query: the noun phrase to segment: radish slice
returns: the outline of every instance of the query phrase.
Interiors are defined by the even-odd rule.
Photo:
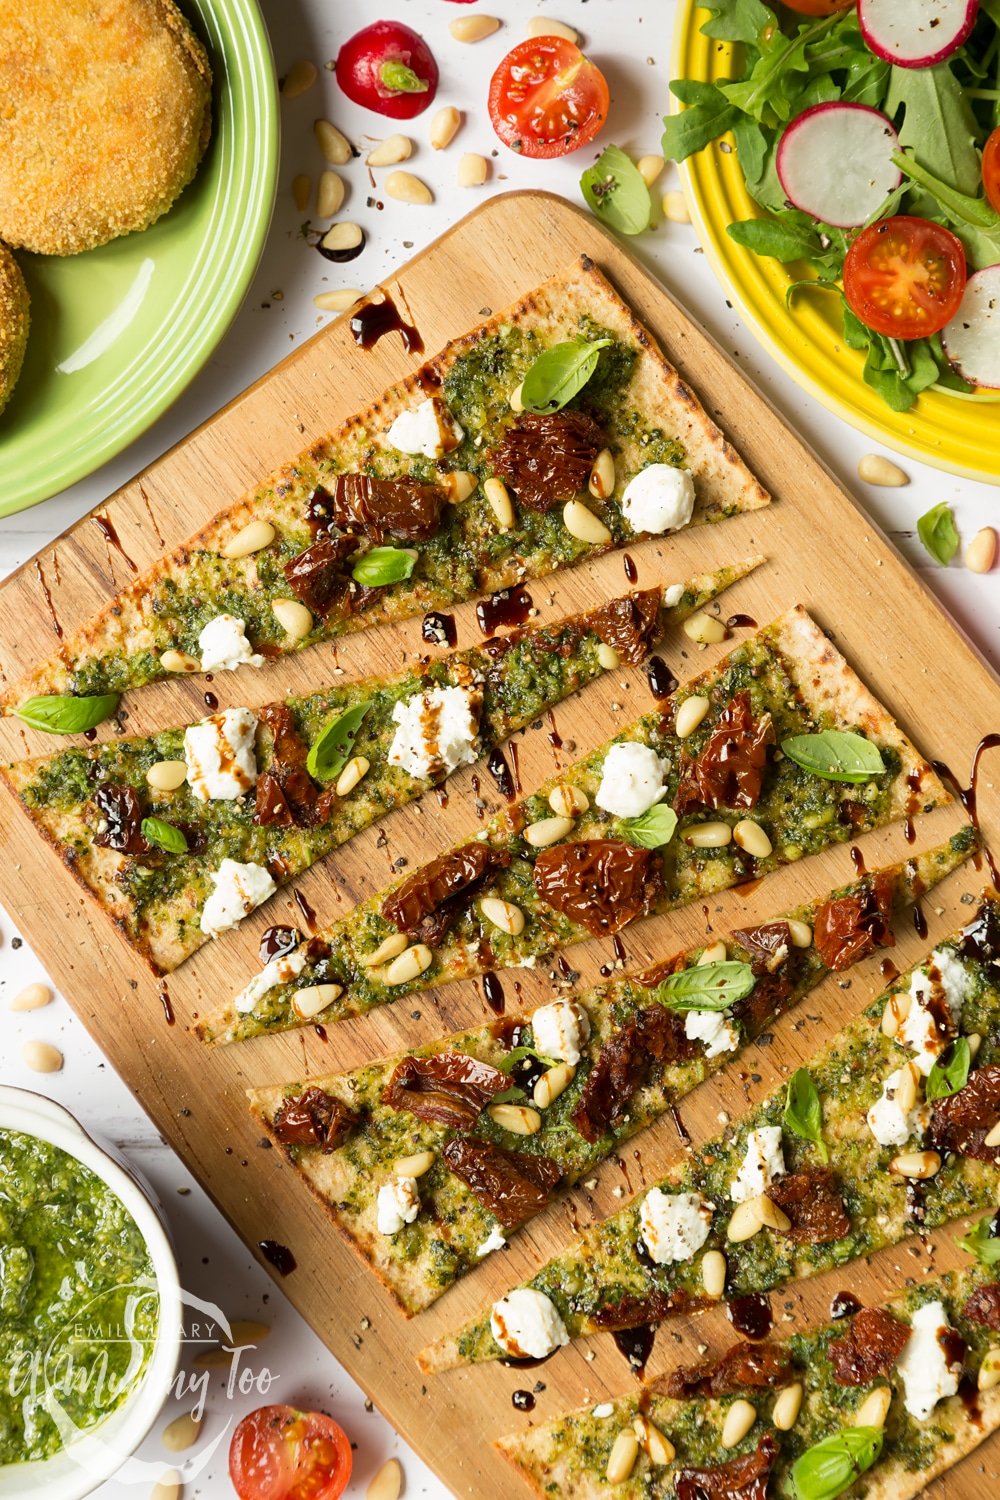
[[[929,67],[947,58],[965,42],[975,24],[980,0],[858,0],[858,15],[862,35],[870,50],[888,62],[910,68]]]
[[[1000,389],[1000,265],[993,265],[974,273],[969,279],[958,312],[941,332],[942,342],[950,362],[960,376],[976,387]]]
[[[794,119],[781,136],[776,158],[776,169],[787,199],[796,207],[833,226],[847,228],[866,223],[901,181],[901,174],[891,159],[899,141],[890,120],[873,108],[856,104],[832,102],[812,106]]]

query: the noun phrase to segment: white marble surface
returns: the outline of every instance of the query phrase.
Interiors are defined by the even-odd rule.
[[[538,186],[578,199],[577,182],[591,151],[552,165],[520,160],[496,144],[485,112],[488,77],[507,48],[522,37],[528,18],[541,10],[578,26],[613,86],[612,116],[603,136],[638,154],[658,149],[659,117],[666,107],[669,41],[674,6],[667,0],[486,0],[477,6],[503,18],[503,29],[475,47],[460,47],[447,34],[447,23],[469,9],[434,0],[263,0],[280,75],[298,56],[324,63],[356,27],[389,14],[407,21],[428,36],[442,69],[439,102],[455,102],[466,115],[462,132],[448,152],[434,154],[426,144],[427,116],[407,127],[420,143],[411,167],[433,185],[437,200],[430,209],[386,202],[383,211],[368,205],[369,185],[361,163],[348,167],[352,190],[343,214],[364,225],[370,239],[364,255],[348,267],[333,267],[310,250],[297,232],[303,217],[291,204],[290,185],[293,175],[320,169],[310,127],[316,115],[330,117],[364,148],[367,136],[387,133],[378,117],[347,106],[328,71],[309,94],[284,106],[280,195],[264,259],[244,308],[211,361],[173,410],[113,463],[56,498],[0,523],[0,575],[20,563],[271,366],[321,322],[311,297],[328,286],[372,284],[445,229],[488,193]],[[0,1081],[40,1088],[70,1107],[88,1127],[119,1144],[152,1180],[165,1202],[188,1289],[219,1302],[231,1317],[261,1318],[273,1329],[256,1358],[279,1375],[269,1398],[326,1408],[342,1421],[357,1446],[351,1496],[359,1496],[387,1454],[400,1452],[409,1496],[444,1497],[446,1490],[404,1447],[267,1278],[188,1176],[62,1000],[27,1016],[9,1014],[6,1001],[30,981],[45,978],[43,966],[17,939],[14,919],[0,914]],[[636,250],[800,429],[877,523],[890,532],[912,563],[926,565],[912,532],[916,517],[940,499],[951,502],[964,535],[996,520],[997,491],[905,461],[913,482],[903,490],[873,490],[856,480],[856,460],[873,445],[802,394],[741,329],[687,227],[664,224],[634,244]],[[975,577],[956,565],[946,571],[926,566],[925,579],[995,664],[1000,658],[1000,595],[996,576]],[[52,1041],[66,1053],[64,1071],[41,1078],[23,1066],[20,1047],[29,1037]],[[490,185],[480,190],[458,189],[454,180],[460,150],[493,151]],[[220,1500],[232,1493],[226,1474],[225,1441],[213,1462],[184,1492]],[[206,1435],[261,1398],[228,1405],[216,1376]],[[113,1481],[98,1492],[103,1500],[135,1495],[137,1490]],[[147,1458],[164,1456],[155,1433],[142,1450]]]

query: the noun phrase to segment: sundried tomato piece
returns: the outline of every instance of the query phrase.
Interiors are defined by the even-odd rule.
[[[964,1087],[956,1093],[933,1102],[928,1137],[930,1145],[936,1150],[957,1152],[965,1156],[992,1163],[1000,1159],[1000,1147],[985,1146],[985,1138],[1000,1119],[1000,1064],[987,1064],[973,1071]]]
[[[282,788],[280,777],[272,772],[263,772],[258,777],[255,792],[254,822],[261,826],[273,826],[290,827],[295,825],[294,815]]]
[[[496,853],[481,841],[473,841],[432,861],[406,880],[382,903],[381,914],[401,932],[415,934],[426,920],[443,911],[452,920],[455,914],[450,904],[474,887],[500,862]]]
[[[399,540],[430,540],[437,531],[447,503],[447,492],[440,486],[422,483],[410,478],[380,479],[361,474],[353,473],[336,476],[331,498],[333,520],[343,531],[362,534],[379,546],[389,537]],[[355,550],[357,544],[352,541],[350,550]]]
[[[307,759],[308,748],[298,731],[294,715],[290,708],[282,703],[271,703],[263,706],[258,712],[258,719],[271,733],[271,766],[278,771],[304,768]]]
[[[318,1087],[310,1087],[298,1096],[286,1098],[275,1114],[272,1126],[274,1134],[283,1145],[319,1146],[326,1155],[338,1148],[357,1125],[360,1117],[345,1104]]]
[[[584,413],[566,410],[551,414],[522,413],[506,428],[499,445],[488,454],[494,473],[512,486],[520,503],[534,511],[545,512],[586,490],[595,457],[604,445],[601,429],[593,419]]]
[[[786,1346],[767,1340],[753,1343],[742,1341],[734,1345],[717,1360],[708,1360],[699,1365],[676,1368],[660,1383],[664,1393],[676,1399],[686,1399],[698,1395],[718,1397],[738,1390],[774,1388],[787,1382],[792,1370],[791,1356]]]
[[[780,1176],[774,1179],[765,1192],[770,1200],[788,1216],[792,1223],[786,1235],[796,1243],[823,1244],[842,1238],[850,1232],[851,1223],[831,1168],[819,1167]]]
[[[755,807],[761,795],[766,768],[768,747],[774,743],[774,731],[770,713],[754,717],[749,690],[737,692],[724,708],[713,731],[699,753],[693,758],[681,753],[681,774],[675,804],[677,812],[682,815],[696,807],[718,809],[747,810]]]
[[[465,1183],[485,1209],[494,1216],[505,1229],[514,1229],[545,1208],[562,1175],[560,1167],[548,1157],[509,1150],[488,1142],[457,1136],[446,1143],[442,1151],[442,1158],[451,1171]]]
[[[879,947],[892,947],[896,943],[891,927],[896,882],[888,872],[878,871],[866,877],[860,884],[860,889],[843,896],[826,901],[818,908],[814,928],[814,944],[827,969],[840,971],[871,954]]]
[[[663,888],[662,862],[656,852],[613,839],[593,839],[549,846],[538,853],[534,866],[534,883],[539,896],[551,907],[596,936],[615,934],[635,918],[651,911]]]
[[[321,538],[286,563],[283,570],[289,587],[314,615],[324,617],[343,603],[352,579],[344,566],[345,559],[358,550],[357,538],[346,536]]]
[[[94,844],[123,854],[138,855],[148,852],[150,846],[142,834],[141,827],[143,815],[141,802],[138,793],[131,786],[114,784],[102,786],[95,792],[94,801],[104,820],[105,826],[94,837]]]
[[[910,1327],[883,1308],[861,1308],[853,1318],[847,1334],[830,1344],[828,1352],[837,1383],[844,1386],[868,1384],[891,1370],[910,1337]]]
[[[612,1303],[597,1309],[590,1316],[590,1321],[595,1329],[612,1332],[628,1330],[661,1323],[681,1306],[692,1309],[699,1304],[682,1292],[670,1294],[659,1291],[653,1291],[641,1297],[625,1296]]]
[[[776,920],[753,927],[733,930],[732,937],[749,952],[751,965],[756,975],[775,972],[788,957],[791,943],[789,925],[784,920]]]
[[[424,1057],[407,1057],[399,1063],[383,1093],[383,1102],[396,1110],[405,1110],[426,1121],[439,1123],[455,1129],[467,1129],[474,1125],[486,1104],[498,1093],[506,1091],[510,1085],[510,1078],[491,1066],[463,1053],[447,1052]]]
[[[683,1017],[659,1004],[654,1004],[636,1013],[604,1044],[585,1082],[572,1116],[573,1122],[587,1141],[595,1142],[627,1113],[634,1095],[647,1080],[654,1065],[666,1065],[684,1057],[696,1055],[697,1047],[686,1038]]]
[[[976,1288],[965,1303],[964,1314],[967,1319],[1000,1333],[1000,1282],[991,1282]]]
[[[986,898],[982,903],[975,917],[963,930],[959,950],[961,957],[982,963],[1000,962],[1000,907],[996,900]]]
[[[612,647],[627,664],[638,665],[645,659],[655,642],[660,630],[660,609],[663,591],[656,589],[635,592],[614,599],[582,618],[581,624],[593,630],[604,643]]]
[[[754,1452],[728,1461],[720,1466],[704,1469],[681,1469],[674,1474],[675,1500],[766,1500],[769,1476],[779,1452],[778,1440],[773,1431],[767,1431],[762,1435]]]

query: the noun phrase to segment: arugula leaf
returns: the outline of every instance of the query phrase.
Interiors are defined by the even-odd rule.
[[[727,233],[737,243],[759,255],[770,256],[786,263],[810,258],[821,251],[819,237],[814,231],[774,218],[754,218],[730,223],[727,227]]]
[[[905,175],[925,188],[932,194],[951,217],[959,222],[990,231],[1000,231],[1000,215],[984,197],[972,196],[954,187],[923,167],[912,157],[898,151],[893,153],[893,161]]]
[[[145,817],[141,823],[141,832],[147,843],[173,853],[186,853],[189,847],[188,841],[182,830],[164,821],[154,817]]]
[[[877,746],[859,734],[849,731],[825,730],[819,732],[791,737],[781,742],[782,752],[797,765],[814,775],[826,780],[860,784],[887,770]]]
[[[917,69],[892,66],[884,109],[889,118],[894,120],[903,110],[903,118],[898,130],[900,147],[913,150],[923,168],[965,194],[976,194],[981,184],[979,154],[974,143],[979,130],[968,96],[948,63],[944,62],[934,67]]]
[[[966,1037],[960,1035],[943,1056],[936,1060],[928,1077],[925,1088],[925,1096],[928,1101],[949,1097],[962,1089],[968,1080],[972,1060],[970,1046]],[[944,1061],[946,1055],[948,1060]]]
[[[724,961],[716,963],[695,965],[670,975],[660,984],[660,992],[669,1007],[677,1011],[702,1010],[723,1011],[750,993],[756,983],[751,965],[737,961]]]
[[[414,70],[397,59],[384,62],[380,70],[380,80],[386,88],[396,93],[421,93],[429,91],[429,83],[417,75]]]
[[[955,555],[959,546],[959,538],[952,511],[948,503],[942,502],[933,507],[918,519],[917,524],[918,537],[924,548],[934,560],[942,566],[947,566]]]
[[[671,92],[689,107],[665,117],[661,148],[666,159],[681,162],[733,128],[741,118],[739,110],[728,102],[715,86],[698,84],[692,87],[689,81],[675,80],[670,83]]]
[[[805,1450],[792,1466],[791,1479],[797,1500],[834,1500],[876,1462],[882,1450],[884,1435],[883,1428],[855,1426],[845,1428]]]
[[[16,716],[35,729],[51,734],[70,734],[83,732],[100,724],[113,715],[118,705],[119,694],[104,694],[80,697],[69,695],[48,695],[32,697],[15,710]]]
[[[629,841],[633,844],[646,849],[656,849],[668,844],[675,833],[678,819],[673,809],[663,804],[658,804],[640,816],[626,820],[623,824],[623,830]]]
[[[610,345],[613,340],[607,338],[596,340],[577,339],[554,345],[538,356],[528,370],[521,388],[521,401],[525,410],[540,413],[551,413],[559,410],[583,389],[596,371],[601,349]]]
[[[363,554],[352,567],[352,576],[355,581],[367,587],[379,587],[406,580],[412,575],[418,555],[414,549],[403,549],[390,546],[378,546]]]
[[[700,28],[704,35],[717,40],[756,44],[763,33],[775,25],[774,11],[757,0],[714,0],[703,7],[710,12],[710,18]]]
[[[632,159],[617,146],[611,145],[604,150],[595,164],[582,174],[580,185],[584,198],[594,213],[612,228],[624,234],[635,235],[649,228],[652,212],[652,201],[649,188]]]
[[[491,1104],[512,1103],[522,1103],[527,1101],[527,1094],[525,1090],[517,1086],[513,1086],[492,1096],[490,1102]]]
[[[988,1216],[980,1220],[962,1237],[956,1240],[957,1245],[972,1255],[983,1265],[990,1266],[1000,1264],[1000,1237],[994,1234],[993,1227],[996,1216]]]
[[[795,74],[808,74],[810,65],[805,52],[809,44],[830,30],[840,18],[835,14],[810,24],[800,26],[793,37],[785,37],[775,25],[769,39],[745,79],[720,85],[720,91],[727,101],[761,123],[786,122],[792,118],[796,87]]]
[[[346,711],[325,725],[310,749],[307,758],[307,772],[317,780],[328,781],[339,775],[350,758],[356,737],[364,718],[372,706],[370,702],[366,702]]]
[[[788,1082],[783,1120],[783,1125],[793,1133],[816,1144],[821,1159],[825,1164],[830,1156],[822,1137],[822,1108],[818,1092],[810,1074],[806,1068],[798,1068]]]

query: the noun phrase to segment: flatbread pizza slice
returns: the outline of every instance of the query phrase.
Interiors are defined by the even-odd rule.
[[[420,1363],[428,1371],[514,1356],[543,1357],[578,1336],[659,1324],[677,1312],[695,1312],[714,1300],[768,1291],[856,1259],[964,1214],[995,1207],[1000,1156],[995,1130],[1000,1112],[1000,898],[990,891],[971,922],[894,983],[789,1081],[723,1134],[689,1153],[664,1179],[611,1217],[587,1229],[570,1247],[463,1327],[425,1350]]]
[[[320,933],[294,978],[261,993],[255,979],[202,1028],[207,1039],[232,1041],[300,1025],[295,996],[304,988],[328,1000],[320,1018],[326,1024],[427,988],[492,970],[534,964],[576,941],[616,934],[637,917],[676,908],[948,799],[935,773],[806,612],[798,606],[738,646],[732,653],[602,746],[496,816],[486,829],[364,903]]]
[[[995,1268],[976,1266],[921,1282],[884,1305],[860,1308],[849,1321],[836,1321],[785,1340],[741,1341],[696,1367],[675,1369],[636,1394],[600,1403],[501,1439],[496,1445],[536,1495],[571,1500],[635,1500],[671,1495],[678,1499],[801,1500],[863,1494],[867,1500],[913,1500],[936,1477],[954,1467],[1000,1427],[1000,1286]]]
[[[754,558],[679,583],[620,596],[589,612],[421,661],[390,676],[349,682],[253,711],[234,707],[196,724],[13,764],[2,771],[25,810],[137,951],[160,973],[170,972],[208,940],[231,928],[276,890],[385,814],[448,778],[618,662],[639,663],[659,639],[760,563]]]
[[[68,632],[56,652],[7,690],[2,704],[11,712],[38,695],[111,696],[177,672],[249,669],[276,655],[550,574],[648,534],[661,534],[765,506],[769,497],[594,263],[583,256],[533,292],[479,325],[213,518],[203,529],[133,582],[87,624]],[[521,410],[524,385],[538,410]]]
[[[968,827],[942,846],[869,875],[791,913],[673,957],[635,978],[621,978],[577,996],[568,982],[547,1005],[349,1072],[250,1090],[250,1103],[270,1138],[409,1316],[423,1310],[546,1206],[558,1187],[571,1186],[749,1045],[828,976],[893,943],[892,917],[961,865],[979,843]]]

